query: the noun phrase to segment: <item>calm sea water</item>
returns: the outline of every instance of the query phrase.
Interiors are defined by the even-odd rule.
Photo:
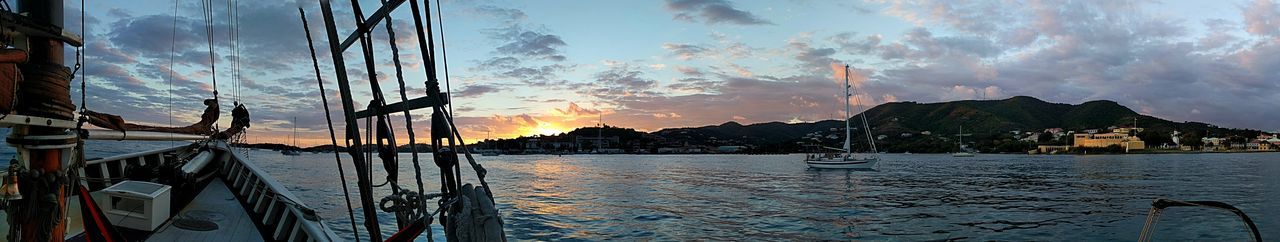
[[[1159,197],[1223,201],[1244,209],[1264,231],[1264,238],[1280,238],[1280,184],[1280,153],[1258,154],[1203,154],[1084,156],[982,155],[972,158],[955,158],[945,155],[886,155],[877,171],[807,170],[799,155],[756,156],[736,155],[601,155],[476,157],[490,169],[490,182],[504,217],[508,235],[519,240],[726,240],[748,238],[795,240],[930,240],[963,238],[967,240],[1136,240],[1152,200]],[[250,152],[252,158],[320,210],[331,226],[345,236],[351,235],[332,154],[305,154],[296,158],[265,152]],[[1241,221],[1219,210],[1177,208],[1168,210],[1160,224],[1162,238],[1202,240],[1247,240]],[[411,164],[401,164],[401,184],[412,184]],[[427,187],[438,188],[435,167],[428,162]],[[385,232],[390,235],[391,217],[383,217]]]
[[[944,155],[885,155],[877,171],[807,170],[799,155],[750,156],[742,155],[601,155],[476,157],[489,168],[491,184],[511,238],[522,240],[725,240],[748,238],[776,240],[999,240],[1136,240],[1152,199],[1162,197],[1189,200],[1225,201],[1246,211],[1263,231],[1263,238],[1280,238],[1280,212],[1275,201],[1280,201],[1280,153],[1204,154],[1079,156],[980,155],[973,158],[954,158]],[[287,157],[271,151],[247,151],[245,155],[290,188],[305,203],[317,209],[332,229],[349,240],[353,238],[332,153]],[[1173,208],[1161,219],[1159,238],[1186,240],[1239,241],[1247,238],[1240,221],[1220,210]],[[423,159],[425,184],[429,191],[438,189],[438,173],[432,162]],[[402,154],[400,185],[415,187],[409,155]],[[385,235],[392,234],[395,220],[387,214],[380,218]],[[120,150],[139,150],[156,145],[122,145]],[[386,173],[376,164],[376,182],[383,182]],[[355,184],[352,168],[347,164],[349,187]],[[117,153],[98,148],[90,156]],[[435,237],[442,240],[437,222]],[[357,222],[364,220],[357,211]]]

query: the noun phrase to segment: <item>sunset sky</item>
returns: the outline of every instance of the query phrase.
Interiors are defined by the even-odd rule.
[[[1231,1],[889,1],[739,1],[717,0],[621,1],[448,1],[442,1],[449,74],[458,124],[469,140],[562,132],[595,124],[601,112],[605,123],[644,131],[725,123],[794,122],[836,119],[844,115],[836,72],[845,63],[856,69],[852,79],[869,94],[856,97],[866,105],[897,101],[931,102],[1030,95],[1051,102],[1074,103],[1108,98],[1148,115],[1179,121],[1199,121],[1232,127],[1280,131],[1280,6],[1273,0]],[[89,1],[87,6],[86,65],[90,109],[120,115],[133,122],[184,125],[195,122],[212,89],[207,37],[199,1],[182,1],[175,20],[173,1]],[[242,1],[240,5],[240,99],[249,107],[253,121],[248,142],[286,143],[296,116],[301,145],[329,144],[322,106],[297,8],[306,8],[339,134],[342,128],[334,75],[318,3],[311,1]],[[407,4],[392,15],[410,97],[424,96],[424,73]],[[228,38],[227,1],[214,0],[217,87],[227,111],[235,95]],[[392,101],[400,100],[385,29],[380,25],[375,35],[379,83]],[[367,104],[371,94],[358,48],[352,48],[345,57],[359,108]],[[334,1],[341,36],[353,30],[349,1]],[[79,3],[67,3],[68,31],[79,32]],[[419,136],[427,136],[429,110],[420,110],[413,116]],[[379,1],[362,1],[366,15],[372,13]],[[174,80],[168,80],[172,55]],[[396,126],[403,127],[403,117],[395,118]]]

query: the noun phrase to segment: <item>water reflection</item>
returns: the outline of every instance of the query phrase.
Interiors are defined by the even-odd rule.
[[[876,171],[810,170],[799,156],[666,155],[654,156],[619,155],[529,156],[478,157],[486,167],[510,237],[517,240],[737,240],[751,237],[772,240],[941,240],[961,238],[971,240],[1135,240],[1153,198],[1164,197],[1188,200],[1214,200],[1230,203],[1250,213],[1267,238],[1280,237],[1280,210],[1268,206],[1280,197],[1280,153],[1250,154],[1063,156],[985,155],[958,161],[947,155],[886,155]],[[353,238],[331,154],[307,154],[291,159],[270,151],[255,151],[248,155],[317,210],[332,230],[349,239]],[[1237,240],[1240,223],[1230,217],[1187,211],[1170,212],[1161,223],[1162,238],[1196,240]],[[427,191],[438,190],[438,174],[433,165],[427,165],[422,173]],[[402,163],[399,183],[412,185],[412,164]],[[382,216],[384,234],[390,234],[395,219]],[[462,169],[469,182],[477,183],[468,169]],[[433,227],[436,240],[443,240],[438,225]],[[354,174],[347,174],[349,182],[354,186]],[[379,164],[374,171],[384,174]]]

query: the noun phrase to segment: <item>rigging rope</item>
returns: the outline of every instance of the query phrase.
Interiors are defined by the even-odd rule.
[[[392,51],[392,57],[395,68],[396,76],[399,86],[399,92],[402,103],[407,103],[408,101],[401,62],[399,55],[399,48],[395,41],[396,35],[393,26],[393,20],[388,14],[385,25],[388,35],[388,39],[389,45]],[[417,186],[417,194],[425,194],[424,186],[418,152],[411,114],[409,109],[405,109],[403,112],[411,153],[411,157],[415,172],[415,179]],[[415,209],[414,213],[414,217],[421,216],[424,211],[420,209]],[[382,3],[385,4],[387,0],[383,0]]]
[[[213,91],[215,102],[218,98],[218,86],[216,80],[216,65],[213,24],[213,15],[212,2],[209,0],[203,0],[204,19],[207,38],[209,55],[211,76],[213,87]]]
[[[174,0],[174,7],[173,22],[171,36],[171,51],[169,56],[168,77],[169,77],[167,81],[168,87],[167,91],[168,99],[169,126],[172,127],[174,122],[173,107],[173,81],[176,71],[174,67],[176,48],[176,30],[178,22],[179,4],[178,0]],[[170,134],[171,138],[174,134]],[[172,140],[170,143],[174,143]]]
[[[75,71],[72,72],[72,76],[83,67],[84,59],[84,55],[82,55],[82,51],[84,48],[84,41],[87,37],[85,22],[85,0],[81,0],[80,12],[80,18],[81,46],[76,48],[76,58]],[[87,110],[86,93],[87,77],[87,73],[81,73],[81,111]]]
[[[487,194],[489,199],[493,201],[493,194],[485,178],[487,171],[483,166],[477,163],[470,152],[453,122],[453,116],[451,110],[440,109],[440,111],[448,111],[442,113],[445,117],[445,121],[453,136],[449,139],[450,147],[454,147],[454,138],[456,138],[463,153],[477,175],[482,186]],[[430,26],[428,26],[428,46],[434,49],[433,39]],[[435,78],[433,70],[428,72],[431,77],[428,81],[434,81],[438,82]],[[427,4],[427,17],[430,18],[430,6]],[[441,36],[443,49],[444,32],[442,28]],[[432,58],[430,68],[434,68],[434,58]],[[447,62],[447,58],[442,57],[442,61]],[[446,73],[446,84],[447,86],[448,77]],[[454,169],[460,169],[458,166]],[[438,1],[436,6],[439,7]],[[436,87],[439,88],[437,83]],[[456,170],[455,172],[461,173]],[[432,93],[427,94],[432,95]]]
[[[353,208],[347,186],[347,182],[344,169],[341,163],[340,153],[336,149],[337,146],[336,133],[334,129],[329,106],[327,100],[327,96],[324,88],[324,84],[319,67],[314,47],[305,15],[305,11],[300,7],[299,10],[311,55],[313,61],[313,65],[321,95],[323,107],[325,112],[325,118],[327,122],[332,144],[334,147],[333,153],[335,158],[335,162],[338,167],[342,184],[344,198],[347,208],[350,223],[357,242],[359,241],[359,231],[356,225]]]
[[[443,72],[445,81],[446,93],[446,98],[451,101],[447,104],[448,106],[449,113],[453,113],[453,109],[449,73],[447,58],[447,49],[445,41],[444,32],[443,21],[443,15],[441,12],[442,5],[441,5],[439,0],[436,0],[436,6],[437,16],[440,34],[441,52],[441,58],[443,66]]]

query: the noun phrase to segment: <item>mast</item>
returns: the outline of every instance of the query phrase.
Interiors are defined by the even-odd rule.
[[[602,136],[602,133],[604,126],[602,119],[603,114],[602,110],[598,116],[598,133],[596,141],[596,146],[595,148],[598,154],[603,144]]]
[[[849,66],[845,64],[844,75],[844,102],[845,110],[847,115],[853,115],[850,110],[850,105],[848,100],[851,96],[850,91],[851,86],[849,83]],[[845,129],[846,133],[843,148],[845,151],[847,157],[851,152],[851,135],[850,124],[852,117],[845,119]]]
[[[21,241],[63,241],[65,233],[67,175],[72,167],[73,147],[78,146],[79,138],[65,127],[55,127],[51,125],[30,124],[14,126],[6,142],[15,147],[19,161],[14,163],[24,166],[17,176],[22,182],[24,192],[18,192],[27,199],[9,201],[10,226],[16,227],[19,234],[10,236],[10,240]],[[68,94],[72,71],[64,65],[64,41],[56,34],[48,32],[43,34],[32,32],[23,32],[16,42],[25,42],[25,46],[13,43],[28,53],[27,63],[19,66],[22,74],[22,80],[17,89],[15,113],[21,115],[49,118],[51,124],[53,120],[72,121],[75,108]],[[63,24],[63,1],[29,0],[19,0],[17,12],[33,23],[45,28],[62,30]],[[53,182],[39,181],[53,177],[62,177],[62,181]],[[16,211],[39,211],[16,213]]]
[[[297,120],[296,117],[293,117],[293,132],[292,136],[293,141],[292,142],[295,149],[299,148],[297,146],[296,140],[297,136],[296,124]]]

